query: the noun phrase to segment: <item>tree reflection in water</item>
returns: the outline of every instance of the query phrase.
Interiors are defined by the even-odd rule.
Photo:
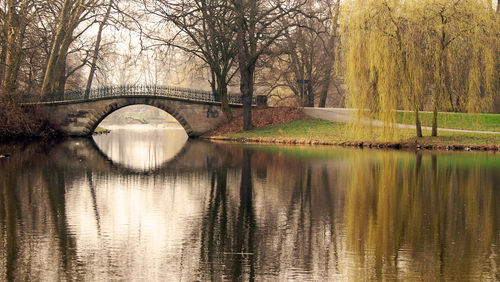
[[[114,165],[86,142],[71,140],[46,151],[35,146],[27,147],[15,157],[0,163],[0,235],[0,280],[107,280],[111,279],[184,280],[332,280],[336,279],[357,280],[498,280],[500,188],[499,160],[497,155],[477,154],[415,153],[314,148],[250,147],[189,141],[181,154],[154,171],[141,172]]]

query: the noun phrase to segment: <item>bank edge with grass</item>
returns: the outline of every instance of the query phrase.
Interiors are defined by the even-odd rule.
[[[379,140],[376,135],[381,133],[381,128],[370,128],[373,132],[364,138],[354,138],[348,133],[349,125],[345,123],[336,122],[332,122],[320,119],[306,117],[302,117],[293,121],[278,125],[257,128],[253,130],[245,132],[235,132],[222,135],[211,135],[203,136],[203,138],[211,140],[227,141],[243,143],[267,143],[293,145],[329,145],[364,148],[382,148],[397,149],[420,150],[446,150],[469,151],[491,151],[495,152],[500,150],[500,134],[449,132],[442,131],[438,137],[430,137],[430,131],[424,130],[424,138],[407,137],[403,137],[399,140],[391,142],[372,141]],[[408,129],[399,129],[401,136],[412,136]]]

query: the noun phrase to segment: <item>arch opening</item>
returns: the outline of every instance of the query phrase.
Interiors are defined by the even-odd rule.
[[[156,107],[147,105],[131,105],[114,110],[98,123],[99,128],[110,130],[104,134],[98,134],[93,136],[94,142],[103,153],[109,157],[113,162],[134,170],[145,171],[154,170],[175,157],[182,149],[188,140],[188,136],[183,126],[172,116],[168,113]]]
[[[87,128],[89,128],[89,135],[102,131],[106,132],[107,127],[113,127],[131,125],[135,124],[174,128],[176,127],[183,128],[188,137],[191,133],[191,128],[184,118],[173,110],[159,106],[155,106],[146,104],[131,104],[123,105],[111,104],[106,107],[106,112],[99,114],[94,114],[95,119],[91,120]]]
[[[97,128],[118,127],[138,125],[139,126],[147,126],[163,128],[167,127],[172,128],[183,128],[181,124],[170,114],[162,109],[153,106],[145,105],[130,105],[114,110],[107,115],[98,123]]]

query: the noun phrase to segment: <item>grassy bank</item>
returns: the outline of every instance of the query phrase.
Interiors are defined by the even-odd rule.
[[[500,134],[467,133],[457,132],[440,132],[440,137],[429,137],[430,131],[424,131],[425,137],[421,138],[410,137],[414,135],[414,130],[400,129],[399,134],[400,138],[390,142],[382,142],[373,140],[381,140],[382,132],[382,128],[366,128],[365,134],[361,137],[353,137],[348,130],[348,124],[328,121],[320,119],[308,118],[304,118],[280,125],[258,128],[251,131],[231,133],[219,136],[212,136],[213,139],[232,140],[255,142],[278,143],[307,144],[325,144],[370,147],[383,147],[408,148],[419,147],[429,149],[484,150],[498,150],[500,143]]]
[[[438,115],[438,127],[443,128],[472,130],[487,131],[495,131],[500,132],[500,114],[479,114],[457,113],[440,112]],[[413,125],[415,122],[413,113],[399,111],[397,115],[397,122],[400,123]],[[432,122],[433,114],[429,112],[421,112],[420,115],[422,126],[432,127]]]
[[[99,126],[95,129],[93,134],[107,134],[111,132],[110,130]]]

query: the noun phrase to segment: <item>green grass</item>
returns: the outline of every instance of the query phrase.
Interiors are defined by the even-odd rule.
[[[500,132],[500,114],[479,114],[457,113],[440,112],[438,115],[438,127],[443,128],[472,130],[487,131],[495,131]],[[397,119],[398,123],[410,124],[414,125],[414,114],[409,112],[403,112],[399,111],[397,115]],[[432,120],[433,114],[429,112],[421,112],[420,115],[422,126],[432,126]]]
[[[349,140],[345,134],[345,124],[327,121],[321,119],[307,118],[276,126],[274,126],[259,128],[246,132],[233,133],[228,135],[229,137],[238,138],[257,138],[261,137],[276,138],[303,139],[324,141],[335,140],[339,142]]]
[[[322,142],[340,143],[343,142],[366,142],[370,141],[375,142],[380,140],[383,133],[381,128],[367,128],[365,133],[362,137],[353,138],[349,133],[347,124],[343,123],[326,121],[321,119],[307,118],[276,126],[259,128],[246,132],[240,132],[226,135],[227,137],[234,138],[261,138],[305,140],[316,140]],[[440,131],[438,137],[430,137],[430,131],[424,130],[424,138],[414,138],[416,131],[408,129],[399,129],[400,138],[394,141],[405,142],[412,142],[416,139],[422,144],[439,145],[500,145],[500,134],[473,133],[453,132]]]
[[[93,131],[96,133],[107,132],[108,130],[99,126]]]

